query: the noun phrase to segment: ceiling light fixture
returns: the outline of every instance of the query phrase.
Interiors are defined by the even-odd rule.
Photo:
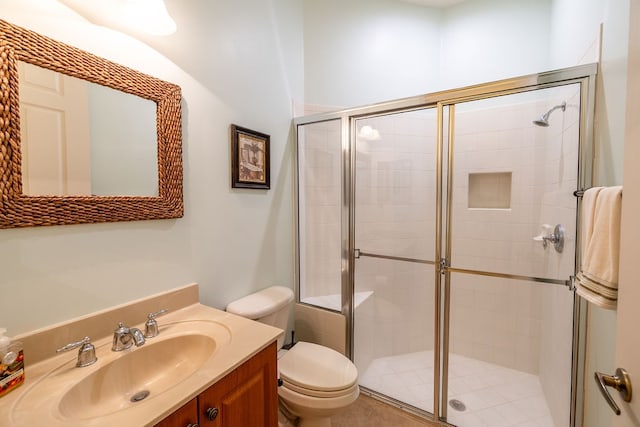
[[[381,137],[379,131],[371,126],[367,125],[363,125],[360,129],[357,136],[361,139],[367,141],[371,141],[380,140]]]
[[[100,1],[74,0],[58,0],[95,24],[130,33],[141,33],[159,36],[166,36],[174,33],[178,27],[168,12],[164,0],[122,0]]]
[[[121,14],[125,24],[139,31],[149,34],[163,36],[173,34],[176,30],[176,24],[167,11],[164,0],[124,0],[121,5]]]

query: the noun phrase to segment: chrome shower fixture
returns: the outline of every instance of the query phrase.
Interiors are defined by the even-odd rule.
[[[553,244],[554,249],[559,253],[563,252],[565,237],[565,228],[561,224],[557,224],[553,229],[551,225],[545,224],[541,224],[541,234],[533,238],[534,241],[541,241],[544,249],[546,249],[549,244]]]
[[[548,111],[539,118],[533,121],[533,124],[543,127],[547,127],[550,125],[549,124],[548,120],[550,115],[554,110],[558,109],[562,109],[563,113],[566,109],[566,101],[564,101],[560,104],[555,106]]]

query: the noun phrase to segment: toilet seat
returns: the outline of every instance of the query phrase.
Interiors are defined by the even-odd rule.
[[[347,358],[333,349],[315,344],[304,342],[299,342],[278,360],[278,366],[284,387],[292,391],[309,396],[321,398],[333,398],[352,394],[357,387],[357,370],[354,364]]]
[[[359,386],[355,384],[347,389],[343,389],[330,391],[320,391],[297,386],[284,380],[281,387],[306,396],[325,399],[332,398],[337,398],[349,395],[353,393]]]

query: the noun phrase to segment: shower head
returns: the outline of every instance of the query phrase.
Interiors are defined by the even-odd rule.
[[[547,127],[550,125],[549,124],[548,120],[550,115],[554,110],[558,109],[562,109],[562,111],[565,111],[566,107],[566,102],[564,101],[560,104],[555,106],[548,111],[539,118],[533,121],[533,124],[543,127]]]

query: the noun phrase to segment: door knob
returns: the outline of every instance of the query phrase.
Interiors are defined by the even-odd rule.
[[[619,416],[621,412],[620,409],[611,396],[606,387],[611,387],[620,392],[621,396],[625,402],[630,402],[632,398],[632,387],[629,375],[625,369],[621,368],[616,368],[616,374],[612,376],[600,373],[601,372],[595,372],[595,379],[602,394],[605,399],[614,412]]]

